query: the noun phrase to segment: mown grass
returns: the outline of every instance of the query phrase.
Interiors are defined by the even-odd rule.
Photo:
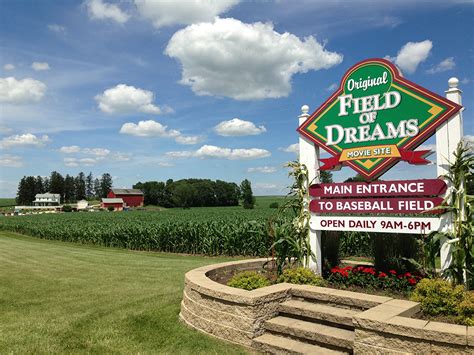
[[[177,255],[161,253],[137,252],[37,239],[8,232],[0,232],[0,353],[112,353],[235,354],[247,353],[245,349],[222,342],[192,330],[180,323],[178,317],[182,295],[184,275],[188,270],[204,265],[229,260],[229,258],[215,258]]]
[[[15,206],[16,204],[16,202],[15,198],[0,198],[0,207],[8,207]]]

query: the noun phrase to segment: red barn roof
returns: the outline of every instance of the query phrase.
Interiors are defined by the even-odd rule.
[[[141,190],[137,189],[116,189],[114,188],[110,190],[116,195],[143,195],[143,193]]]

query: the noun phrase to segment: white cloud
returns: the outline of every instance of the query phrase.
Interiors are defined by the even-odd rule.
[[[332,84],[326,88],[326,91],[333,91],[337,89],[338,88],[338,84],[336,83],[334,83]]]
[[[13,77],[8,77],[6,78],[0,78],[0,102],[19,104],[31,102],[36,102],[40,101],[43,97],[45,93],[46,89],[46,85],[39,81],[35,80],[31,78],[27,78],[19,80]]]
[[[102,111],[109,114],[121,114],[141,112],[151,114],[159,114],[163,112],[159,107],[153,104],[154,96],[152,92],[124,84],[120,84],[112,88],[107,89],[101,94],[95,96],[95,100],[98,102],[99,108]],[[171,109],[167,108],[168,112]]]
[[[64,162],[66,166],[70,167],[87,166],[93,166],[99,163],[100,159],[88,158],[64,158]]]
[[[11,64],[12,63],[8,63],[4,65],[3,68],[4,70],[9,71],[13,70],[15,69],[15,65]]]
[[[218,15],[226,12],[240,1],[238,0],[220,0],[216,1],[210,0],[181,0],[167,1],[145,0],[135,0],[135,4],[140,14],[151,21],[156,28],[160,28],[165,26],[178,25],[186,25],[203,22],[210,22]]]
[[[30,133],[19,135],[14,135],[7,137],[3,138],[0,142],[0,148],[7,149],[12,147],[25,146],[30,146],[43,147],[46,143],[50,142],[49,136],[45,135],[39,137]]]
[[[472,153],[474,153],[474,135],[464,135],[462,139],[466,145],[467,147],[471,152]]]
[[[214,129],[218,135],[225,136],[235,136],[258,135],[267,131],[263,125],[258,127],[253,123],[249,121],[242,120],[238,118],[235,118],[230,120],[220,122]]]
[[[426,60],[433,46],[432,42],[430,40],[426,40],[421,42],[409,42],[404,45],[399,51],[395,58],[387,57],[392,61],[404,71],[408,73],[414,73],[420,63]]]
[[[454,69],[456,64],[453,57],[448,57],[439,63],[428,70],[427,69],[427,73],[432,74],[443,72]]]
[[[128,153],[116,152],[117,153],[113,153],[110,158],[113,161],[119,162],[130,161],[132,157],[132,155]]]
[[[0,156],[0,166],[5,167],[13,167],[15,168],[19,167],[23,167],[23,162],[21,157],[20,156],[10,155],[7,154],[7,155]]]
[[[73,146],[63,146],[58,150],[62,153],[67,154],[71,154],[80,152],[81,148],[80,147],[76,145],[71,145]]]
[[[173,138],[177,143],[182,144],[189,145],[196,144],[202,141],[205,138],[201,136],[190,136],[182,135],[180,131],[172,129],[168,129],[168,127],[156,121],[152,120],[147,120],[145,121],[139,121],[138,124],[133,123],[129,122],[122,125],[120,132],[122,134],[126,134],[141,137],[158,137]]]
[[[132,123],[130,122],[123,124],[119,133],[132,135],[142,137],[151,137],[155,136],[164,137],[175,137],[180,135],[179,131],[173,130],[168,130],[166,126],[156,121],[152,120],[148,120],[144,121],[139,121],[138,124]]]
[[[463,78],[461,81],[462,84],[467,84],[471,81],[467,78]]]
[[[161,167],[173,167],[174,165],[174,164],[167,162],[158,162],[157,165]]]
[[[33,62],[31,66],[32,69],[36,71],[43,71],[50,70],[50,67],[48,63],[46,62]]]
[[[299,152],[299,143],[295,143],[283,148],[281,148],[279,149],[285,152],[298,154]]]
[[[197,144],[203,141],[204,139],[204,137],[200,136],[186,136],[180,135],[175,138],[175,141],[180,144],[186,145],[190,145]]]
[[[416,148],[417,151],[424,150],[431,150],[433,152],[437,151],[436,150],[436,144],[423,144]]]
[[[267,173],[265,174],[273,173],[277,171],[277,169],[276,167],[264,166],[262,167],[252,167],[247,169],[247,172],[250,173]]]
[[[60,34],[66,34],[67,32],[67,28],[64,26],[56,24],[48,24],[47,26],[50,31]]]
[[[238,149],[224,148],[216,146],[210,145],[205,145],[195,151],[174,151],[165,153],[167,156],[173,158],[187,158],[191,157],[206,158],[213,158],[233,160],[247,160],[258,159],[268,157],[272,154],[268,150],[256,148],[244,149]]]
[[[180,61],[182,66],[182,75],[181,84],[190,86],[197,95],[213,95],[230,97],[239,100],[248,100],[285,97],[291,92],[291,80],[293,75],[311,70],[327,69],[342,62],[342,55],[327,51],[312,35],[301,40],[291,33],[276,33],[271,23],[262,23],[246,24],[231,18],[224,19],[216,18],[213,23],[201,23],[189,26],[175,33],[168,44],[165,54]]]
[[[91,19],[102,20],[111,20],[116,22],[122,24],[126,23],[130,17],[130,15],[120,9],[117,5],[113,4],[105,3],[101,0],[87,0],[86,4],[89,16]]]
[[[110,154],[110,150],[109,149],[101,148],[85,148],[81,151],[85,154],[93,155],[99,157],[104,157]]]
[[[13,129],[10,128],[6,126],[2,125],[0,125],[0,134],[9,134],[13,132]]]

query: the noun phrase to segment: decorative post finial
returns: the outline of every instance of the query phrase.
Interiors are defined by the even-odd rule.
[[[307,105],[303,105],[301,108],[301,110],[303,115],[307,115],[309,111],[309,106]]]
[[[448,81],[449,88],[457,88],[459,83],[459,79],[455,77],[451,77]]]

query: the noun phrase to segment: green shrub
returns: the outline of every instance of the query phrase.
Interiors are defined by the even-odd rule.
[[[317,275],[309,269],[301,267],[297,268],[284,270],[282,275],[280,275],[277,281],[279,283],[285,282],[295,284],[308,285],[321,286],[325,286],[326,284],[325,280],[321,277]]]
[[[474,326],[474,291],[465,292],[464,300],[457,305],[458,322],[465,325],[470,326]]]
[[[464,300],[465,296],[463,287],[461,286],[452,287],[450,283],[447,281],[439,279],[422,279],[416,287],[411,297],[413,301],[420,302],[420,307],[425,314],[432,315],[437,315],[456,316],[458,311],[457,306]]]
[[[246,272],[241,272],[235,275],[231,278],[227,284],[228,286],[247,290],[251,290],[267,286],[271,284],[269,280],[262,275],[256,272],[250,271],[244,271]]]
[[[72,212],[72,207],[69,205],[65,205],[62,207],[62,211],[65,212]]]
[[[269,208],[278,209],[279,207],[279,206],[278,202],[272,202],[271,204],[270,202]]]

